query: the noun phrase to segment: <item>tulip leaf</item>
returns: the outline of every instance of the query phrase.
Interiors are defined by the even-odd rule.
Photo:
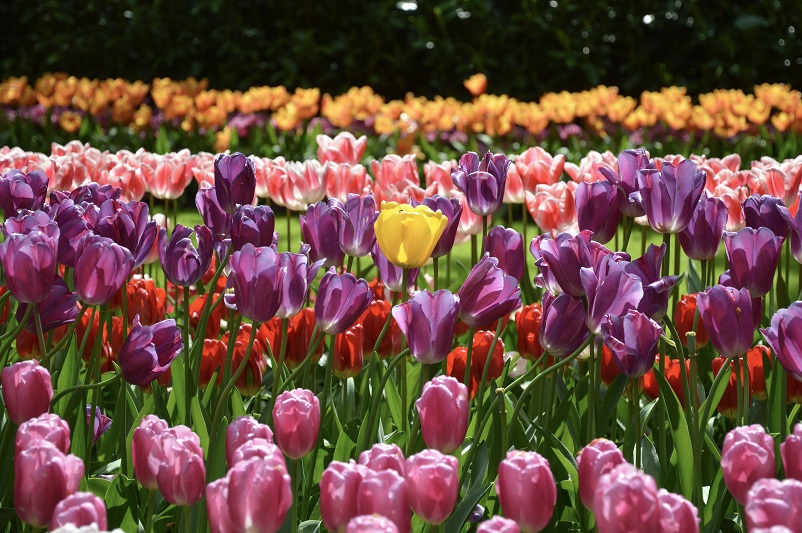
[[[699,293],[702,289],[702,285],[700,276],[696,269],[693,261],[688,259],[688,275],[686,279],[687,288],[689,293]]]
[[[206,413],[201,405],[197,395],[194,395],[191,400],[191,408],[193,424],[192,428],[199,436],[201,446],[204,450],[208,450],[209,444],[208,422]]]
[[[171,399],[181,399],[174,402],[178,412],[178,419],[181,423],[185,423],[188,419],[188,414],[186,408],[185,398],[187,393],[185,379],[185,371],[182,356],[175,358],[171,365],[172,389]]]
[[[460,532],[466,521],[478,503],[492,487],[494,483],[487,483],[475,486],[470,489],[463,500],[458,505],[449,519],[445,522],[444,531],[451,532]]]
[[[390,413],[396,428],[401,429],[403,426],[402,404],[400,395],[396,386],[393,380],[388,380],[385,389],[385,393]]]
[[[215,437],[214,447],[207,460],[208,473],[208,478],[210,481],[218,479],[225,475],[226,458],[225,454],[226,434],[226,430],[228,426],[228,421],[227,417],[223,416]]]
[[[321,529],[321,520],[308,520],[298,525],[298,533],[320,533]]]
[[[598,412],[597,427],[604,433],[612,416],[614,414],[628,382],[628,378],[623,374],[619,374],[610,385],[603,396],[600,408]]]
[[[155,413],[155,404],[154,395],[151,395],[145,403],[135,418],[127,435],[126,440],[126,453],[128,457],[132,457],[132,447],[133,433],[136,428],[138,428],[143,418],[148,415]]]
[[[732,371],[732,366],[728,364],[720,370],[726,373],[719,382],[716,388],[711,390],[708,396],[700,406],[699,410],[700,416],[707,410],[710,414],[717,407],[726,390],[727,385],[729,382],[729,375]],[[703,432],[707,424],[708,420],[700,420],[700,427]],[[711,406],[708,408],[708,403]]]
[[[246,416],[246,411],[242,397],[238,390],[234,387],[231,391],[232,420],[242,416]]]
[[[786,413],[786,374],[784,368],[779,364],[775,364],[771,370],[771,375],[768,393],[768,428],[771,433],[779,433],[781,439],[785,437]],[[764,354],[764,368],[769,368],[765,361],[766,357]]]
[[[720,531],[719,523],[725,509],[724,502],[730,497],[723,479],[723,471],[719,468],[709,489],[707,500],[708,503],[703,510],[702,517],[703,532],[708,533],[712,533]]]
[[[654,374],[658,382],[660,393],[660,398],[665,405],[669,420],[675,451],[677,455],[677,464],[679,472],[679,479],[682,495],[687,499],[692,499],[694,474],[694,463],[693,450],[689,430],[682,407],[673,390],[661,372],[655,368]]]
[[[113,480],[106,493],[104,498],[107,508],[107,516],[109,529],[120,528],[126,531],[137,531],[139,527],[138,520],[138,497],[137,482],[119,473]]]
[[[338,437],[332,460],[343,462],[348,462],[354,449],[356,446],[356,442],[354,439],[358,430],[360,421],[359,419],[353,419],[346,423]]]

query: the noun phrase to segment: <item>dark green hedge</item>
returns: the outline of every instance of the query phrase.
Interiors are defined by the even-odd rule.
[[[2,77],[58,71],[91,78],[119,77],[148,80],[158,76],[208,78],[212,87],[244,89],[255,84],[316,87],[337,94],[354,85],[369,85],[387,97],[401,97],[407,90],[424,96],[449,95],[468,98],[461,80],[478,71],[488,74],[491,93],[505,93],[524,99],[537,99],[544,91],[581,90],[600,84],[616,85],[629,95],[673,84],[684,85],[693,93],[720,87],[750,89],[756,83],[781,82],[802,86],[801,0],[626,0],[622,1],[530,0],[335,0],[257,0],[230,2],[219,0],[39,0],[5,0],[0,3],[0,20],[4,21],[0,46],[0,73]]]

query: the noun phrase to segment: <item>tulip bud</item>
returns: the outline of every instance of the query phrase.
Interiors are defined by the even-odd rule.
[[[136,316],[129,334],[118,355],[119,365],[124,378],[129,383],[141,386],[147,385],[165,373],[183,348],[181,332],[177,327],[174,319],[165,320],[152,326],[144,326],[140,324],[139,317]]]
[[[786,527],[791,531],[798,531],[802,520],[802,482],[795,479],[788,479],[781,481],[774,479],[760,479],[753,484],[746,495],[745,510],[747,530],[751,532],[763,528],[770,529],[773,533],[776,528]]]
[[[371,515],[360,515],[350,520],[347,526],[346,533],[399,533],[399,530],[393,522],[387,518],[377,514]]]
[[[106,507],[104,501],[92,493],[84,492],[77,492],[68,496],[56,505],[50,524],[50,529],[56,529],[71,524],[76,527],[91,526],[89,525],[96,524],[98,528],[104,530],[108,528]]]
[[[53,396],[51,377],[47,369],[39,365],[36,360],[18,362],[3,369],[0,378],[3,400],[10,417],[13,422],[18,425],[49,411],[50,406]]]
[[[467,387],[454,378],[446,376],[438,376],[425,384],[420,398],[415,402],[419,415],[422,438],[427,446],[447,454],[457,450],[462,444],[467,433],[469,404]],[[448,420],[447,425],[442,422]]]
[[[358,516],[358,500],[356,496],[363,479],[368,469],[364,466],[356,464],[352,461],[348,463],[332,461],[324,471],[320,483],[320,508],[322,519],[326,529],[334,533],[344,533],[349,522],[353,518]]]
[[[376,443],[368,450],[361,452],[359,459],[359,464],[367,467],[374,471],[393,470],[403,477],[405,472],[405,459],[402,451],[398,446],[394,444]]]
[[[556,485],[547,460],[535,452],[526,452],[513,450],[508,452],[506,457],[499,465],[496,489],[501,507],[506,516],[516,521],[523,533],[534,533],[543,530],[551,519],[556,503]]]
[[[180,506],[187,506],[192,505],[202,498],[205,485],[206,471],[199,437],[185,426],[176,426],[154,437],[148,460],[149,465],[157,467],[156,478],[158,489],[169,503]]]
[[[592,509],[597,485],[600,477],[613,469],[617,465],[625,462],[623,455],[614,442],[604,439],[597,439],[581,450],[577,458],[577,468],[579,479],[579,494],[582,502],[587,508]]]
[[[513,277],[505,274],[503,270],[498,266],[498,260],[487,254],[473,267],[459,291],[459,318],[471,327],[481,326],[499,319],[521,306],[520,288],[517,280]]]
[[[660,533],[699,533],[699,523],[698,512],[695,506],[681,496],[669,492],[663,489],[658,489]]]
[[[621,463],[599,478],[593,502],[593,509],[599,533],[634,533],[644,531],[659,531],[659,504],[656,484],[654,479],[628,463]]]
[[[393,470],[385,470],[377,471],[369,470],[365,475],[357,493],[358,508],[359,514],[371,514],[375,513],[383,515],[393,522],[398,529],[399,533],[409,533],[411,526],[411,512],[409,504],[407,488],[404,478]]]
[[[435,450],[427,449],[408,458],[405,465],[405,473],[410,505],[415,513],[429,524],[442,524],[453,511],[459,492],[458,472],[459,466],[457,458]]]
[[[745,504],[747,493],[753,484],[759,479],[775,477],[775,456],[773,439],[767,434],[762,426],[756,425],[737,427],[729,432],[725,437],[722,449],[721,466],[725,483],[728,489],[738,503]]]
[[[255,438],[246,442],[237,448],[232,457],[232,462],[230,466],[232,467],[238,463],[254,457],[275,459],[277,463],[286,464],[283,453],[276,445],[262,438]]]
[[[507,518],[497,516],[480,524],[477,529],[477,533],[520,533],[520,530],[516,522]]]
[[[71,443],[69,426],[66,421],[54,414],[45,413],[22,423],[17,431],[15,442],[15,456],[23,450],[26,449],[39,441],[45,441],[51,443],[65,455],[69,452]]]
[[[323,277],[320,283],[314,308],[316,321],[321,331],[331,335],[342,333],[354,324],[359,316],[366,310],[372,300],[372,294],[368,285],[364,279],[358,279],[350,274],[337,274],[332,267]]]
[[[802,481],[802,424],[796,424],[793,433],[789,434],[785,440],[780,446],[781,456],[786,477],[796,479]]]
[[[251,204],[254,200],[256,185],[255,168],[253,162],[241,153],[238,152],[230,155],[221,154],[214,160],[214,175],[215,189],[218,202],[222,209],[228,213],[234,213],[238,205]]]
[[[459,302],[458,298],[447,290],[440,290],[434,293],[425,290],[418,293],[411,299],[405,303],[395,306],[392,311],[393,316],[399,327],[406,337],[412,356],[419,361],[427,364],[438,363],[445,359],[450,351],[458,316]]]
[[[15,233],[7,236],[5,241],[0,244],[0,259],[9,289],[19,302],[31,304],[39,303],[49,296],[56,278],[57,268],[57,252],[59,232],[58,228],[52,221],[53,231],[45,232],[35,228],[26,234]]]
[[[158,436],[167,431],[169,427],[167,422],[154,415],[146,415],[142,420],[138,428],[134,430],[132,442],[132,463],[135,475],[140,484],[148,490],[156,490],[157,486],[156,475],[159,468],[152,468],[149,463],[148,459],[151,453],[151,449],[156,445],[156,440]]]
[[[230,423],[226,430],[226,456],[229,467],[234,466],[234,454],[240,446],[253,439],[261,438],[271,443],[273,442],[273,433],[269,426],[259,423],[252,416],[240,416]]]
[[[301,388],[284,392],[277,397],[275,405],[273,409],[274,433],[275,442],[285,455],[293,459],[299,459],[305,456],[313,450],[317,442],[321,416],[319,399],[310,391]]]
[[[501,208],[505,188],[508,169],[510,162],[504,154],[494,154],[487,152],[480,161],[479,156],[473,152],[468,152],[460,158],[458,167],[452,169],[452,179],[456,187],[466,195],[471,211],[477,215],[484,216],[495,214]]]

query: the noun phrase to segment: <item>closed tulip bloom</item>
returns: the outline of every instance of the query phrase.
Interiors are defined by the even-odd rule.
[[[648,168],[649,162],[649,153],[643,149],[629,149],[620,153],[618,157],[618,174],[605,167],[600,167],[598,171],[618,189],[617,201],[619,209],[624,215],[634,218],[646,215],[643,207],[637,202],[631,198],[631,194],[639,191],[638,178],[639,170]]]
[[[561,233],[554,238],[547,234],[542,234],[534,239],[530,246],[530,251],[535,258],[535,262],[546,280],[556,283],[554,287],[547,283],[549,289],[553,292],[564,292],[578,298],[585,295],[580,276],[580,268],[593,266],[593,259],[589,245],[592,235],[587,231],[583,231],[576,235]]]
[[[193,245],[190,237],[193,233],[192,229],[176,224],[168,242],[166,229],[161,229],[158,242],[159,250],[159,258],[166,278],[175,285],[183,287],[188,287],[197,283],[208,269],[213,255],[213,246],[211,230],[207,227],[199,224],[194,227],[194,232],[198,241],[198,248]]]
[[[6,218],[14,217],[19,210],[25,209],[34,211],[43,207],[46,198],[49,181],[47,175],[42,170],[35,170],[25,174],[16,169],[12,169],[0,179],[0,208]]]
[[[366,149],[368,140],[367,136],[363,135],[357,139],[351,132],[346,131],[342,131],[333,138],[322,134],[316,136],[316,141],[318,148],[316,153],[318,159],[321,163],[332,162],[332,163],[356,165],[360,162]]]
[[[241,250],[231,255],[230,262],[231,270],[227,280],[226,304],[230,308],[234,308],[245,317],[257,322],[267,322],[275,316],[279,308],[281,300],[278,254],[270,247],[255,248],[252,244],[246,244]]]
[[[659,233],[667,234],[678,233],[687,227],[690,222],[693,212],[704,188],[706,176],[692,160],[686,159],[679,163],[676,167],[671,162],[664,162],[661,169],[649,168],[640,170],[638,174],[638,192],[633,194],[644,209],[650,226]]]
[[[623,374],[631,378],[638,378],[642,376],[653,366],[659,340],[663,332],[662,328],[652,319],[638,311],[630,310],[625,316],[619,317],[611,314],[606,316],[606,320],[602,323],[601,328],[605,344],[610,348]]]
[[[461,287],[458,296],[460,301],[459,316],[462,321],[472,327],[481,326],[495,321],[521,306],[520,288],[517,280],[513,277],[505,274],[503,270],[498,266],[498,260],[485,254],[481,260],[474,266]]]
[[[510,162],[504,154],[493,154],[488,151],[480,161],[479,156],[473,152],[468,152],[460,158],[458,167],[452,169],[452,179],[456,187],[466,195],[471,211],[480,216],[494,215],[501,207],[505,190],[507,172]]]
[[[520,282],[524,274],[524,263],[525,259],[523,242],[521,234],[513,229],[504,228],[503,226],[494,226],[488,233],[484,243],[484,250],[498,260],[499,266],[506,274],[511,276]]]
[[[398,529],[399,533],[409,533],[411,528],[411,513],[407,486],[404,478],[395,471],[391,470],[374,471],[370,470],[365,475],[357,493],[358,508],[359,514],[381,514],[393,522]]]
[[[88,492],[77,492],[68,496],[56,505],[50,524],[50,529],[56,529],[60,527],[71,525],[75,527],[80,527],[89,526],[95,524],[98,529],[103,530],[108,528],[106,507],[104,501],[100,498],[93,494]]]
[[[96,444],[98,439],[111,427],[112,419],[101,412],[100,407],[96,406],[94,416],[91,413],[91,405],[86,405],[86,422],[92,429],[93,438],[92,441],[92,445]]]
[[[303,241],[311,246],[309,254],[312,261],[325,260],[324,268],[342,266],[345,254],[339,244],[339,233],[340,219],[337,213],[337,208],[341,208],[342,204],[337,199],[331,199],[327,202],[319,202],[309,206],[306,211],[306,215],[300,215],[300,224]]]
[[[48,214],[57,225],[60,230],[58,248],[58,262],[66,266],[74,267],[77,259],[77,247],[83,237],[91,232],[84,217],[84,208],[69,199],[62,199],[54,204],[52,198]]]
[[[203,224],[209,228],[213,235],[215,240],[222,240],[231,234],[233,220],[232,215],[224,210],[218,202],[216,191],[214,187],[200,189],[196,195],[195,200],[195,205],[203,220]],[[272,230],[270,233],[272,239]]]
[[[18,425],[48,412],[53,395],[50,373],[35,360],[17,362],[5,368],[0,375],[3,400],[10,419]]]
[[[523,533],[534,533],[543,530],[551,519],[556,503],[556,484],[547,460],[537,453],[513,450],[506,453],[506,457],[499,465],[496,489],[501,507],[506,517],[515,520]]]
[[[749,291],[745,288],[739,289],[717,285],[705,291],[699,293],[697,297],[697,304],[701,319],[713,345],[720,354],[726,357],[737,357],[745,354],[752,345],[756,325],[752,310],[752,302]]]
[[[38,303],[47,298],[51,291],[56,278],[58,237],[58,231],[56,227],[54,236],[35,229],[26,234],[11,234],[0,245],[0,259],[8,286],[15,299],[23,303]]]
[[[565,357],[577,350],[588,338],[589,332],[586,326],[586,311],[582,300],[567,294],[561,294],[556,297],[547,291],[543,293],[542,304],[542,316],[538,337],[541,347],[554,357]],[[565,327],[565,324],[573,324],[573,327]]]
[[[543,349],[539,341],[539,332],[542,319],[542,307],[540,303],[534,303],[529,305],[525,305],[516,315],[515,319],[517,335],[517,349],[521,357],[528,360],[535,361],[542,355]]]
[[[771,290],[779,259],[779,254],[783,241],[782,237],[777,237],[770,229],[763,227],[757,230],[748,227],[740,230],[736,233],[724,233],[724,242],[729,263],[729,273],[732,286],[739,288],[747,288],[752,298],[764,296]]]
[[[500,516],[496,516],[480,524],[477,529],[477,533],[520,533],[520,529],[515,521]]]
[[[451,349],[451,345],[458,317],[459,302],[458,298],[447,290],[440,290],[434,293],[426,290],[418,293],[410,300],[393,308],[392,313],[401,330],[404,334],[413,357],[422,363],[429,364],[438,363],[445,359]]]
[[[411,269],[406,269],[406,281],[404,278],[404,269],[394,264],[386,257],[376,242],[371,252],[371,257],[377,269],[379,277],[384,286],[389,290],[395,292],[399,292],[408,291],[415,283],[420,270],[419,268]]]
[[[465,439],[467,433],[469,404],[467,387],[456,379],[448,376],[438,376],[424,384],[421,396],[416,402],[416,406],[419,416],[422,437],[427,447],[449,454],[460,448]],[[449,424],[444,424],[443,420],[448,420]]]
[[[446,219],[447,223],[445,229],[436,244],[433,250],[430,254],[432,258],[438,258],[446,255],[452,250],[455,240],[463,209],[461,204],[458,198],[448,198],[437,195],[425,198],[420,204],[427,206],[434,212],[440,211]]]
[[[795,479],[788,479],[781,481],[774,479],[760,479],[753,484],[747,494],[745,506],[746,524],[749,531],[769,531],[773,533],[777,531],[790,531],[794,532],[799,531],[800,523],[802,523],[802,482]]]
[[[361,371],[363,366],[363,329],[362,325],[357,323],[344,332],[336,335],[332,364],[332,368],[333,374],[339,378],[344,379],[358,375]]]
[[[699,260],[709,260],[715,257],[720,245],[728,213],[727,206],[721,199],[709,196],[705,193],[701,197],[694,210],[688,226],[679,233],[679,238],[682,249],[690,259]]]
[[[349,522],[346,529],[346,533],[399,533],[399,528],[389,519],[383,516],[376,514],[370,515],[362,515],[352,518]]]
[[[320,330],[325,333],[335,335],[347,330],[367,308],[372,300],[372,294],[367,282],[363,279],[358,279],[349,273],[337,275],[332,267],[323,277],[320,283],[315,304],[315,317]]]
[[[599,479],[593,505],[598,533],[634,533],[644,531],[659,531],[659,502],[655,480],[629,463],[621,463]]]
[[[681,343],[687,347],[687,333],[693,330],[694,318],[696,314],[698,293],[687,294],[682,295],[676,305],[675,311],[673,318]],[[700,348],[708,344],[709,338],[703,322],[700,317],[696,325],[696,347]]]
[[[802,340],[802,303],[794,302],[786,309],[780,309],[772,316],[770,327],[760,329],[761,333],[771,347],[779,361],[791,377],[802,383],[802,352],[800,348]]]
[[[375,298],[359,318],[357,322],[363,326],[363,354],[372,354],[375,347],[379,358],[386,358],[400,351],[400,345],[403,338],[401,331],[396,321],[391,316],[391,304],[385,300]],[[389,316],[390,318],[390,327],[377,347],[375,346],[383,328]]]
[[[310,264],[308,245],[303,245],[299,254],[287,252],[278,255],[278,283],[280,294],[280,302],[276,315],[280,318],[289,318],[298,314],[305,306],[309,289],[324,261],[320,260]]]
[[[345,533],[347,525],[351,519],[359,515],[357,495],[359,487],[368,469],[351,461],[347,463],[332,461],[323,472],[320,483],[320,513],[326,529],[333,533]]]
[[[158,464],[150,465],[148,458],[150,456],[151,450],[156,444],[156,438],[169,429],[167,422],[154,415],[146,415],[140,423],[139,427],[134,430],[132,441],[132,463],[135,475],[140,484],[148,490],[156,490],[157,487],[156,476]]]
[[[158,489],[169,503],[179,506],[189,506],[201,499],[205,485],[206,471],[199,437],[185,426],[176,426],[154,437],[147,460],[151,469],[156,472],[156,478]]]
[[[81,301],[89,305],[107,305],[119,291],[125,281],[128,277],[134,265],[134,258],[128,249],[115,243],[111,239],[92,235],[84,238],[79,248],[79,253],[75,271],[75,284],[77,292]]]
[[[45,299],[35,305],[39,313],[42,329],[46,333],[74,322],[79,314],[79,310],[77,306],[78,296],[76,292],[71,292],[61,277],[57,275],[50,293]],[[27,311],[28,304],[20,303],[17,308],[16,319],[21,323]],[[36,334],[35,318],[31,315],[23,329],[29,333]]]
[[[427,449],[406,459],[405,475],[410,505],[413,511],[426,522],[430,524],[441,524],[450,516],[455,506],[459,491],[459,482],[458,478],[459,466],[457,458],[450,455],[446,455],[436,450]]]
[[[585,507],[592,509],[598,482],[601,477],[612,470],[616,466],[625,462],[623,455],[614,442],[601,438],[593,441],[581,450],[577,458],[577,469],[579,480],[579,495],[582,502]]]
[[[625,271],[638,277],[641,281],[643,289],[643,295],[637,306],[637,310],[657,321],[661,321],[668,309],[668,301],[672,291],[676,284],[678,279],[677,275],[661,277],[661,267],[667,246],[663,243],[661,246],[651,245],[643,256],[626,264]]]
[[[248,204],[239,207],[234,214],[230,232],[232,249],[236,252],[240,250],[249,243],[256,247],[268,247],[273,245],[275,224],[274,213],[268,206],[258,206],[254,207]]]
[[[181,333],[173,319],[165,320],[152,326],[142,326],[137,315],[134,320],[132,328],[117,357],[124,379],[129,383],[140,386],[145,386],[158,378],[168,370],[172,362],[184,348]]]
[[[37,441],[14,456],[14,506],[18,517],[24,522],[36,528],[44,528],[50,524],[56,504],[77,491],[84,472],[83,462],[75,455],[66,455],[47,441]]]
[[[441,212],[435,212],[425,205],[418,205],[414,207],[408,204],[400,204],[393,202],[382,202],[381,211],[375,223],[376,241],[383,253],[391,263],[399,267],[408,269],[421,267],[427,262],[444,231],[448,222]]]
[[[405,458],[400,448],[394,444],[376,443],[368,450],[363,451],[359,457],[359,463],[374,471],[391,470],[397,472],[400,476],[404,476],[405,472]]]
[[[63,453],[66,454],[70,451],[70,431],[69,426],[66,421],[54,414],[45,413],[21,424],[16,434],[15,441],[15,455],[39,441],[46,441],[53,445]]]
[[[612,255],[603,257],[597,269],[589,268],[581,268],[582,283],[587,297],[588,311],[586,321],[589,331],[597,335],[602,335],[601,327],[607,316],[611,315],[621,317],[631,310],[637,309],[644,294],[643,284],[639,277],[626,271],[626,264],[614,261]]]
[[[240,416],[230,423],[226,429],[226,456],[228,465],[232,467],[234,463],[233,457],[238,448],[250,440],[259,438],[267,440],[269,442],[273,442],[273,431],[267,425],[259,423],[252,416]]]
[[[274,438],[276,443],[287,456],[293,459],[299,459],[310,453],[315,446],[318,437],[321,413],[319,400],[310,390],[300,388],[284,392],[277,397],[273,410],[274,432]]]
[[[792,254],[797,262],[802,263],[802,209],[797,209],[796,214],[791,218],[790,213],[786,213],[786,219],[789,225],[791,244],[790,246]]]
[[[334,208],[339,217],[339,243],[343,252],[352,257],[363,257],[368,255],[376,242],[376,234],[374,226],[379,214],[376,210],[376,203],[372,194],[362,197],[355,194],[349,194],[345,203],[340,207]]]
[[[36,211],[22,210],[15,216],[7,219],[0,229],[6,237],[13,234],[26,234],[34,230],[39,230],[47,235],[55,238],[59,235],[60,229],[58,225],[45,211],[39,210]]]
[[[94,227],[96,234],[110,238],[116,243],[128,249],[135,259],[132,269],[136,269],[144,263],[156,239],[158,227],[154,221],[149,221],[149,206],[144,202],[133,201],[128,203],[124,203],[117,200],[107,200],[100,207]]]
[[[468,388],[469,399],[473,399],[477,392],[484,373],[484,369],[489,356],[490,358],[485,384],[489,385],[493,380],[499,378],[504,368],[504,344],[501,338],[497,338],[492,355],[490,351],[495,335],[493,331],[477,331],[474,335],[472,343],[472,355]],[[467,347],[459,346],[448,355],[446,362],[446,375],[465,381],[465,367],[467,363]]]
[[[609,242],[616,233],[622,213],[615,202],[618,194],[617,188],[610,181],[597,181],[592,183],[584,182],[578,184],[576,191],[576,205],[578,225],[579,229],[593,231],[593,240],[603,244]]]
[[[286,465],[284,455],[279,447],[264,438],[253,438],[238,447],[233,454],[232,461],[229,465],[230,468],[242,461],[248,460],[253,457],[266,458],[274,458],[279,463]]]
[[[759,479],[775,477],[775,456],[773,439],[766,432],[762,426],[756,424],[749,426],[740,426],[730,431],[725,437],[722,449],[721,466],[724,480],[728,489],[736,501],[742,505],[746,504],[747,493],[754,483]]]
[[[683,497],[669,492],[664,489],[658,489],[659,516],[660,533],[699,533],[699,520],[697,508]]]
[[[110,184],[102,185],[94,182],[88,184],[79,186],[70,192],[69,197],[77,204],[91,204],[100,207],[106,201],[110,199],[116,200],[120,198],[123,190]]]
[[[255,196],[256,182],[254,163],[240,152],[230,155],[220,154],[214,161],[214,177],[216,194],[219,205],[228,213],[234,213],[237,206],[252,203]]]
[[[780,446],[781,455],[784,469],[787,478],[792,478],[802,481],[802,424],[796,424],[793,433],[789,434]]]
[[[745,200],[742,205],[744,219],[747,227],[757,230],[763,227],[770,229],[775,236],[784,239],[788,236],[789,228],[789,215],[782,199],[769,195],[752,195]]]

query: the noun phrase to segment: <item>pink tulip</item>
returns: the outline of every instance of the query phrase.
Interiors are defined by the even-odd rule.
[[[425,192],[420,186],[418,170],[414,155],[399,156],[391,153],[380,160],[371,162],[371,169],[375,178],[374,189],[374,196],[376,200],[376,205],[381,205],[381,201],[394,201],[400,203],[408,203],[413,199],[419,202],[423,200]]]
[[[140,484],[148,490],[156,490],[158,486],[156,478],[158,471],[158,464],[151,468],[148,459],[157,437],[169,429],[167,422],[154,415],[147,415],[142,420],[138,428],[134,430],[132,442],[132,463],[135,475]]]
[[[235,533],[235,531],[229,510],[229,477],[226,476],[208,484],[205,490],[207,510],[210,528],[212,533]]]
[[[300,388],[291,391],[287,391],[278,396],[273,410],[274,434],[275,442],[287,457],[294,459],[299,459],[305,456],[313,450],[317,442],[321,417],[319,400],[310,390]]]
[[[353,165],[347,164],[339,164],[329,163],[331,165],[329,175],[326,184],[326,197],[338,199],[344,204],[347,200],[348,194],[357,194],[363,197],[371,193],[373,182],[367,174],[365,167],[360,164]]]
[[[451,191],[455,189],[451,175],[451,170],[457,166],[457,161],[446,161],[439,164],[430,160],[423,165],[425,183],[426,185],[427,196],[440,195],[448,198],[452,196]]]
[[[158,488],[166,500],[174,505],[183,506],[192,505],[202,498],[205,485],[206,471],[199,437],[186,426],[176,426],[154,437],[147,460],[150,469],[156,472],[156,479]]]
[[[68,423],[55,414],[45,413],[22,424],[17,431],[15,442],[15,456],[23,450],[29,447],[38,441],[46,441],[52,444],[63,453],[66,454],[70,451],[70,431]]]
[[[615,169],[617,162],[617,157],[609,151],[601,153],[591,149],[581,160],[579,165],[571,163],[565,163],[565,171],[574,182],[592,182],[597,181],[603,178],[602,174],[597,171],[601,168],[607,168],[611,170]]]
[[[329,163],[323,164],[314,160],[307,160],[302,163],[296,162],[287,162],[284,167],[285,172],[278,177],[283,205],[293,211],[306,211],[308,206],[320,201],[324,198],[326,191],[326,185],[330,171]]]
[[[462,444],[467,433],[469,404],[467,387],[454,378],[446,376],[438,376],[425,384],[420,398],[415,402],[419,414],[422,437],[427,446],[447,454],[457,450]],[[444,424],[443,420],[448,420],[449,424]]]
[[[565,157],[562,153],[554,157],[540,147],[533,147],[528,149],[518,156],[514,161],[514,165],[518,174],[520,175],[525,190],[531,193],[535,193],[537,185],[551,185],[559,181],[564,169],[565,161]]]
[[[509,204],[523,204],[525,201],[525,189],[520,175],[515,165],[510,165],[508,169],[503,202]]]
[[[399,530],[393,522],[387,518],[377,514],[372,515],[361,515],[350,520],[347,526],[346,533],[399,533]]]
[[[11,420],[18,425],[49,411],[53,395],[50,373],[35,360],[30,360],[16,363],[3,369],[0,378],[3,400]]]
[[[271,198],[270,189],[271,182],[274,181],[275,177],[283,173],[286,162],[284,157],[280,156],[274,159],[253,157],[251,158],[254,164],[256,183],[255,193],[258,198]]]
[[[554,235],[563,232],[578,233],[577,216],[575,201],[575,192],[577,186],[575,182],[559,182],[552,185],[538,185],[534,194],[527,192],[526,203],[528,212],[540,229],[545,232],[550,232]]]
[[[23,521],[36,528],[43,528],[50,524],[56,504],[77,490],[84,473],[84,463],[75,455],[66,455],[47,441],[38,441],[15,455],[14,462],[14,503],[17,515]]]
[[[415,513],[429,524],[440,524],[446,520],[453,511],[459,494],[459,464],[457,458],[449,455],[445,455],[436,450],[427,449],[406,459],[405,473],[410,505]]]
[[[788,479],[781,481],[774,479],[761,479],[754,483],[746,495],[745,512],[748,532],[763,528],[787,527],[792,531],[798,532],[802,523],[802,482],[794,479]]]
[[[105,504],[103,500],[92,493],[86,492],[77,492],[68,496],[56,505],[53,514],[50,524],[50,529],[56,529],[70,524],[75,527],[82,527],[96,524],[97,528],[101,530],[107,529],[107,513]]]
[[[367,471],[357,493],[358,510],[360,514],[381,514],[393,522],[401,533],[409,533],[411,526],[411,514],[406,483],[403,477],[399,475],[393,470]]]
[[[154,155],[152,163],[142,165],[141,169],[149,192],[157,199],[175,199],[180,198],[192,178],[192,173],[187,171],[187,163],[173,156],[177,154],[167,154],[163,156]]]
[[[357,139],[351,132],[344,131],[339,133],[333,138],[326,135],[316,135],[316,141],[318,145],[317,156],[318,160],[322,163],[330,162],[334,163],[355,165],[360,162],[364,154],[368,140],[367,136],[362,136]]]
[[[695,506],[681,496],[676,494],[671,493],[663,489],[658,489],[658,495],[659,511],[660,533],[699,533],[699,523],[698,512]]]
[[[240,462],[255,457],[265,458],[270,457],[274,458],[279,462],[285,463],[284,456],[280,449],[274,444],[265,439],[259,438],[254,438],[244,443],[236,449],[232,456],[232,461],[229,466],[231,467]]]
[[[737,427],[728,433],[725,437],[722,449],[721,464],[725,484],[737,502],[745,505],[747,493],[751,487],[758,479],[775,477],[775,464],[774,442],[761,425],[754,425]]]
[[[660,508],[655,480],[629,463],[621,463],[599,479],[593,505],[593,510],[596,520],[598,533],[633,533],[645,531],[659,531],[660,519]]]
[[[368,470],[365,466],[356,464],[352,461],[348,463],[332,461],[324,471],[320,483],[320,511],[325,528],[334,533],[344,533],[349,522],[353,518],[359,515],[357,493],[364,477]]]
[[[500,516],[496,516],[480,524],[477,529],[476,533],[520,533],[520,529],[515,521]]]
[[[251,416],[242,416],[235,419],[226,429],[226,454],[227,462],[229,466],[233,465],[234,452],[242,445],[252,439],[261,438],[272,443],[273,439],[273,433],[269,426],[260,423]]]
[[[513,450],[508,452],[506,457],[499,465],[496,489],[504,515],[516,521],[523,533],[535,533],[545,528],[551,519],[556,503],[556,484],[547,460],[537,453]]]
[[[372,448],[361,453],[359,459],[359,464],[364,465],[374,471],[393,470],[401,476],[405,475],[405,459],[402,451],[397,445],[393,444],[377,443]]]
[[[794,429],[793,433],[789,434],[785,440],[780,446],[781,456],[786,477],[796,479],[802,481],[802,424],[797,424]]]
[[[605,439],[596,439],[583,449],[577,457],[577,467],[579,479],[579,493],[582,503],[588,508],[592,508],[598,481],[600,477],[613,469],[617,465],[625,462],[623,455],[614,442]]]

